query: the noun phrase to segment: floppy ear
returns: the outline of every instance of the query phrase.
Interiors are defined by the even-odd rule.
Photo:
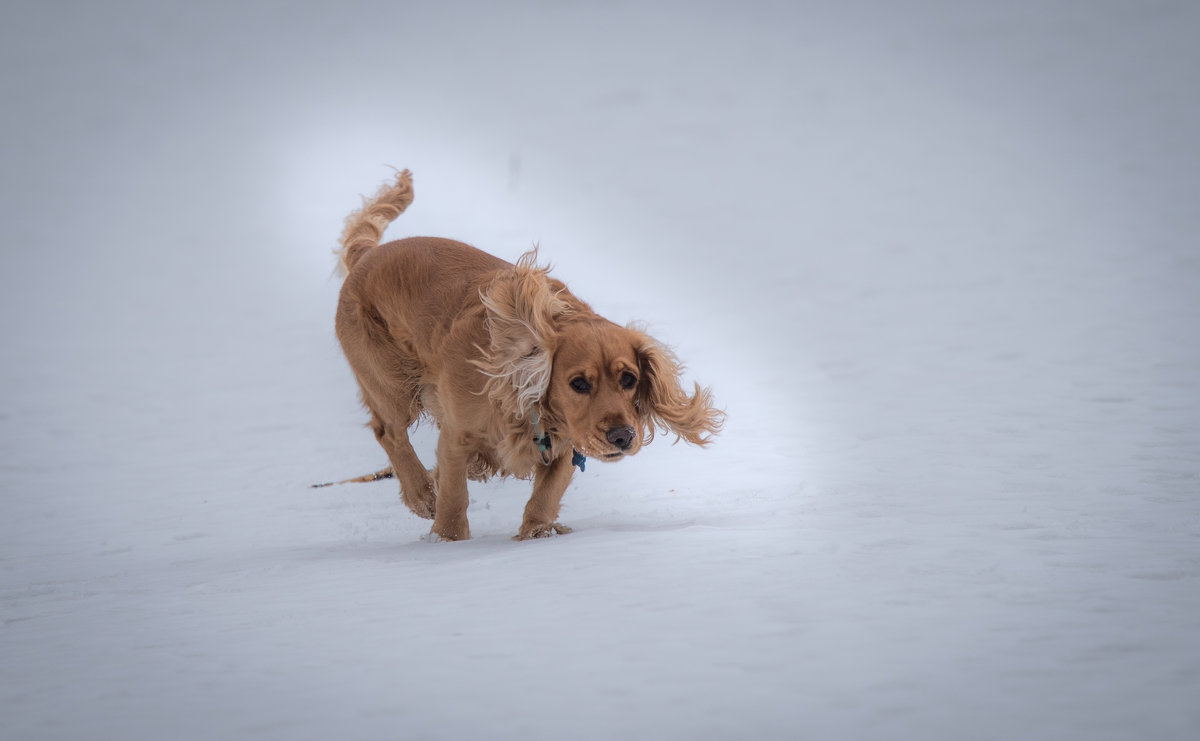
[[[571,308],[560,296],[563,286],[547,277],[548,269],[536,266],[536,250],[523,254],[513,269],[502,274],[480,292],[490,341],[487,347],[479,347],[484,357],[474,362],[488,378],[483,391],[508,416],[529,419],[536,403],[544,397],[550,380],[557,323]]]
[[[640,374],[639,385],[636,393],[635,404],[646,432],[646,442],[652,441],[656,429],[672,432],[689,443],[699,445],[708,445],[713,435],[720,431],[725,416],[723,412],[713,407],[710,390],[696,383],[690,397],[681,387],[679,377],[683,367],[673,353],[652,338],[632,329],[634,334]]]

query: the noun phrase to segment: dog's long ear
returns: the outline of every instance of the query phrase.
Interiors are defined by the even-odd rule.
[[[711,442],[711,437],[720,431],[725,415],[713,406],[710,390],[695,383],[692,395],[687,394],[681,386],[679,377],[683,367],[672,352],[652,338],[636,330],[631,329],[635,337],[635,348],[638,359],[640,375],[635,402],[648,441],[652,440],[656,429],[672,432],[689,443],[703,446]]]
[[[548,268],[536,266],[536,250],[523,254],[513,269],[499,276],[480,292],[485,309],[489,346],[480,348],[484,357],[475,363],[488,378],[483,389],[505,415],[529,420],[536,404],[545,396],[550,381],[557,324],[572,308],[562,296],[565,287],[547,276]]]

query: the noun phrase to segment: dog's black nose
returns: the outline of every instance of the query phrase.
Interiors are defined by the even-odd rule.
[[[622,450],[627,450],[631,445],[635,436],[635,432],[633,428],[629,426],[620,426],[609,429],[606,434],[606,437],[609,442]]]

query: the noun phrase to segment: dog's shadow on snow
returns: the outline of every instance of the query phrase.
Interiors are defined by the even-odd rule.
[[[350,540],[329,542],[290,549],[300,560],[358,560],[370,562],[418,562],[447,564],[509,558],[523,558],[530,554],[584,548],[591,550],[620,549],[632,536],[640,540],[661,533],[684,531],[693,528],[708,529],[719,526],[696,518],[651,522],[619,521],[609,518],[591,518],[573,522],[574,533],[521,541],[515,540],[510,532],[482,532],[465,541],[441,541],[422,534],[414,537],[411,533],[397,533],[394,540]]]

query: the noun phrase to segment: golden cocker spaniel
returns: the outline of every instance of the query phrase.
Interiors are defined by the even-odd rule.
[[[467,479],[482,481],[497,474],[534,479],[517,539],[537,538],[571,531],[557,521],[560,501],[575,469],[589,457],[611,462],[636,453],[659,427],[693,444],[705,445],[720,428],[723,414],[712,406],[710,391],[696,384],[690,395],[679,386],[680,366],[673,354],[645,333],[604,320],[535,263],[536,251],[524,254],[514,265],[458,241],[418,236],[379,245],[385,227],[413,202],[411,175],[406,169],[348,217],[341,239],[340,261],[346,275],[336,311],[336,333],[359,385],[375,436],[388,455],[405,504],[418,516],[433,519],[432,534],[446,540],[469,539]],[[435,469],[427,471],[410,445],[408,430],[423,414],[432,418],[439,430]]]

